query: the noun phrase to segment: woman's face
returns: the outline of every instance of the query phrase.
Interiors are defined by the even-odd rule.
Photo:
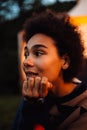
[[[36,34],[30,38],[24,50],[25,55],[25,59],[23,63],[24,67],[24,70],[27,78],[31,77],[35,77],[37,76],[41,77],[46,76],[50,82],[54,84],[58,84],[58,80],[61,78],[62,80],[62,70],[63,62],[64,62],[63,58],[59,56],[58,51],[55,46],[55,41],[50,37],[43,34]]]

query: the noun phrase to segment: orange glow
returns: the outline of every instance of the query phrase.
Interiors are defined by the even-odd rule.
[[[78,26],[83,24],[87,24],[87,16],[72,16],[71,18],[71,22],[75,24],[75,25],[79,25]]]
[[[82,38],[84,45],[85,50],[84,51],[84,55],[86,59],[87,57],[87,16],[71,16],[71,23],[72,23],[77,26],[78,26],[79,31],[80,30]]]

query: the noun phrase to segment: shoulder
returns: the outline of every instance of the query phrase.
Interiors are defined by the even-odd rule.
[[[71,124],[67,130],[87,130],[87,112],[83,113],[85,114],[80,115],[80,117],[75,121]]]

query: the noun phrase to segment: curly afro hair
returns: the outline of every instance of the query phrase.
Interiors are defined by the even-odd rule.
[[[82,62],[83,60],[83,53],[84,49],[83,47],[83,43],[81,39],[81,36],[79,32],[77,27],[70,22],[70,17],[65,13],[55,13],[51,11],[47,11],[40,14],[37,14],[26,20],[23,27],[25,33],[24,35],[24,39],[26,42],[34,35],[38,33],[41,33],[51,37],[55,42],[55,44],[60,56],[62,56],[66,54],[69,58],[70,60],[70,64],[69,68],[63,71],[63,77],[65,82],[68,82],[72,80],[72,78],[77,76],[79,72],[79,69],[81,69]]]

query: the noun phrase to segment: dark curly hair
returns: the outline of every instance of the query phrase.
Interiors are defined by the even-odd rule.
[[[69,68],[63,71],[63,77],[65,82],[67,82],[71,81],[73,77],[77,76],[77,75],[82,64],[83,54],[83,50],[84,50],[80,34],[78,31],[77,27],[70,22],[70,17],[65,13],[55,13],[51,11],[47,11],[40,14],[36,14],[38,15],[33,16],[26,21],[23,27],[25,33],[24,38],[24,39],[27,43],[29,39],[34,35],[38,33],[41,33],[51,37],[54,41],[60,56],[62,56],[66,54],[69,58],[70,60],[70,64]]]

